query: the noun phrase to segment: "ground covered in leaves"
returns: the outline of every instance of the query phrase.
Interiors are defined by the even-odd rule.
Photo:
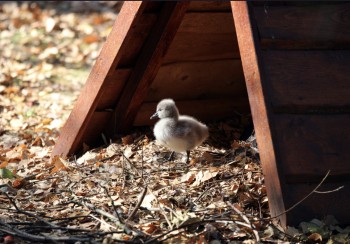
[[[247,243],[284,241],[289,242],[307,241],[314,242],[343,243],[348,240],[350,228],[341,229],[331,216],[321,221],[302,222],[298,228],[290,228],[286,233],[270,218],[264,180],[259,161],[259,155],[254,136],[246,141],[239,141],[245,119],[238,116],[229,120],[210,124],[211,138],[192,152],[190,164],[185,164],[184,155],[178,153],[171,163],[163,159],[170,154],[167,150],[156,144],[150,128],[137,129],[134,133],[117,138],[113,143],[87,151],[84,155],[68,159],[49,157],[55,141],[94,62],[115,20],[120,4],[103,2],[63,2],[39,3],[0,3],[0,114],[0,235],[2,243],[21,242],[80,242],[111,243],[115,242],[150,243],[161,241],[165,243]]]

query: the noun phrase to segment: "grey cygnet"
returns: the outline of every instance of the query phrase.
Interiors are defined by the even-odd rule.
[[[190,150],[201,144],[206,140],[209,135],[208,129],[206,125],[200,122],[194,118],[189,116],[184,115],[180,115],[178,110],[173,99],[163,99],[158,103],[156,113],[152,115],[150,119],[159,118],[161,119],[156,123],[153,131],[156,139],[160,144],[167,147],[173,151],[169,158],[170,161],[175,151],[176,152],[182,152],[187,151],[187,156],[186,163],[188,163],[190,154]]]

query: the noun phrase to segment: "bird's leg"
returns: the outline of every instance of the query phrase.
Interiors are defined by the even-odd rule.
[[[187,155],[186,164],[189,162],[190,153],[189,149],[187,152],[186,150]]]
[[[172,161],[175,151],[172,151],[169,157],[168,156],[168,161]]]

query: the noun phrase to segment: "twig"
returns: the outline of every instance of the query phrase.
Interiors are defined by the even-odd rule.
[[[317,191],[317,190],[323,183],[326,179],[330,173],[330,170],[328,170],[328,171],[324,177],[318,185],[308,194],[296,203],[286,210],[279,214],[273,217],[268,218],[271,219],[273,219],[279,217],[284,214],[286,214],[286,213],[291,211],[292,210],[308,198],[314,193]]]
[[[26,223],[27,224],[19,223],[9,223],[7,224],[16,225],[25,225],[29,227],[25,229],[38,229],[43,230],[41,229],[56,230],[62,230],[72,232],[91,232],[91,229],[79,228],[66,227],[62,227],[58,226],[59,227],[43,226],[38,225],[35,223],[30,223],[32,224]]]
[[[147,192],[148,187],[146,186],[148,185],[146,185],[143,191],[144,192],[142,192],[137,204],[134,209],[129,216],[126,221],[130,221],[135,215],[142,203]]]
[[[64,237],[66,236],[61,237],[57,237],[51,236],[50,237],[46,236],[40,236],[27,233],[17,229],[18,228],[14,228],[8,224],[0,220],[0,225],[6,228],[0,228],[0,231],[7,234],[19,237],[23,239],[24,239],[36,242],[46,242],[50,241],[69,242],[89,242],[90,238],[76,236],[72,236]]]
[[[152,243],[156,241],[158,239],[169,234],[170,233],[177,230],[186,228],[192,226],[198,225],[200,224],[207,223],[216,222],[215,220],[211,219],[207,220],[203,220],[191,223],[186,224],[178,227],[176,227],[157,236],[146,241],[145,244],[148,243]],[[182,232],[178,233],[179,234]]]
[[[27,181],[35,179],[35,177],[43,173],[42,171],[39,173],[35,173],[35,174],[24,177],[24,178],[22,179]],[[49,172],[56,166],[50,166],[52,167],[49,167],[43,170],[47,171],[45,172]]]
[[[160,212],[164,217],[167,222],[168,225],[171,226],[172,226],[172,225],[168,218],[167,217],[165,212],[158,199],[151,189],[149,189],[150,193],[155,197],[155,201],[156,200],[160,210]]]
[[[130,234],[132,233],[136,235],[143,236],[147,236],[142,231],[130,229],[130,224],[129,226],[126,222],[125,224],[119,221],[120,220],[113,215],[101,209],[96,208],[93,204],[82,201],[82,203],[78,202],[75,202],[76,204],[84,206],[90,209],[91,210],[95,211],[95,212],[108,218],[117,224],[117,226],[123,229],[126,234]]]
[[[10,201],[15,208],[18,212],[24,214],[28,216],[33,217],[46,224],[49,226],[54,227],[60,227],[56,225],[47,221],[44,219],[36,215],[20,209],[16,204],[12,198],[5,192],[3,192],[5,195]]]
[[[206,189],[200,194],[196,200],[194,200],[194,203],[198,202],[203,196],[204,198],[204,196],[208,191],[213,189],[213,187],[211,187],[207,186],[207,189]],[[214,183],[213,185],[215,185]]]
[[[332,190],[326,191],[314,191],[315,193],[322,194],[326,194],[335,192],[340,190],[345,187],[343,186],[341,186],[337,188]]]
[[[252,226],[251,225],[240,221],[235,221],[230,219],[228,220],[215,220],[216,223],[225,223],[225,224],[229,223],[233,223],[237,225],[240,225],[246,227],[250,229],[252,229]]]
[[[181,230],[183,231],[179,231],[178,233],[170,235],[167,237],[163,239],[162,238],[162,242],[164,242],[169,239],[179,235],[185,232],[185,230]],[[168,242],[171,243],[173,242]]]
[[[75,202],[79,205],[82,205],[90,209],[91,210],[95,211],[95,212],[108,218],[117,224],[118,227],[125,229],[126,227],[120,220],[113,215],[101,209],[96,208],[93,204],[82,201],[82,203],[78,202]]]
[[[144,159],[143,161],[144,153],[144,144],[142,140],[141,149],[141,170],[142,168],[141,174],[141,178],[143,182],[144,180]],[[142,137],[144,138],[145,136],[143,135]]]
[[[142,177],[142,175],[138,170],[136,167],[137,166],[134,166],[130,160],[125,156],[124,152],[120,152],[124,159],[126,159],[126,160],[131,167],[137,172],[138,176]],[[113,147],[114,152],[117,153],[117,149],[116,151],[115,147]]]
[[[105,191],[110,200],[111,200],[111,204],[116,215],[119,221],[120,222],[122,223],[123,222],[120,217],[115,205],[114,206],[114,201],[110,195],[109,194],[107,187],[103,186],[101,186]]]
[[[252,230],[256,240],[259,244],[260,241],[260,238],[258,232],[255,228],[255,227],[249,220],[247,216],[246,216],[238,209],[232,204],[229,202],[227,202],[227,204],[246,222],[248,226],[246,226]],[[238,223],[242,225],[243,224],[236,221],[237,225]]]
[[[111,228],[117,229],[117,227],[110,224],[105,221],[105,220],[97,218],[97,217],[92,214],[89,215],[89,216],[98,221],[101,223],[103,223],[105,225],[109,226]]]
[[[122,168],[123,176],[123,180],[121,188],[121,191],[120,192],[124,191],[127,179],[125,165],[125,160],[123,156],[122,158]]]
[[[137,166],[134,166],[132,162],[125,156],[123,152],[122,153],[123,158],[125,158],[129,165],[135,170],[139,177],[142,177],[142,175],[136,167]]]

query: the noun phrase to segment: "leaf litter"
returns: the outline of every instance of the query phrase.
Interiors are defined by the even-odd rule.
[[[322,220],[314,220],[300,223],[299,228],[289,227],[285,232],[270,218],[264,178],[259,161],[259,153],[254,136],[246,141],[239,140],[242,133],[242,120],[239,116],[230,120],[210,124],[211,138],[201,146],[192,151],[190,164],[183,163],[185,154],[177,154],[173,163],[163,159],[170,153],[155,142],[150,128],[135,130],[133,134],[121,136],[111,144],[87,151],[82,156],[73,158],[49,157],[60,129],[67,118],[77,96],[113,24],[121,4],[117,2],[39,2],[9,3],[0,3],[0,47],[3,57],[0,62],[0,191],[0,236],[3,243],[52,242],[90,242],[113,243],[117,242],[146,243],[158,242],[171,243],[205,243],[310,242],[345,243],[349,241],[350,227],[341,228],[331,215]]]

